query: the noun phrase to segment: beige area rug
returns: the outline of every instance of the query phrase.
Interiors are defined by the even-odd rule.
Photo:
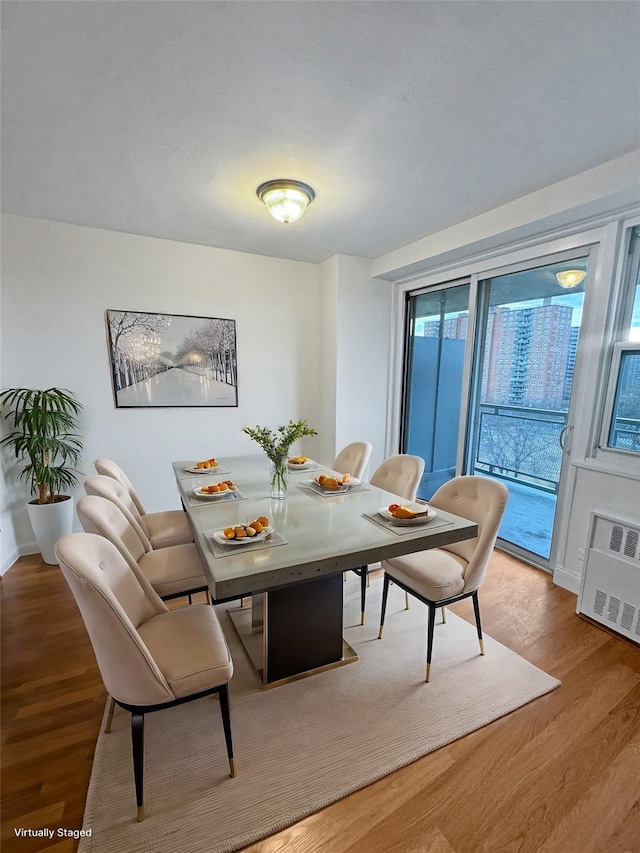
[[[111,733],[98,737],[83,826],[93,834],[80,842],[79,853],[177,853],[233,851],[281,829],[430,752],[485,725],[559,686],[559,682],[490,638],[485,636],[486,657],[479,656],[475,627],[449,613],[447,624],[436,624],[431,684],[424,683],[426,608],[412,598],[410,611],[404,611],[404,593],[391,586],[384,640],[376,640],[382,581],[374,577],[367,599],[367,626],[359,627],[359,579],[351,572],[345,585],[345,637],[361,656],[358,662],[263,692],[225,610],[235,604],[217,606],[236,668],[231,684],[231,716],[238,777],[230,779],[217,700],[207,698],[145,717],[145,821],[137,824],[130,741],[130,716],[117,708]]]

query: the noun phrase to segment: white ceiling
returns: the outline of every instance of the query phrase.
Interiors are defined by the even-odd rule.
[[[640,2],[584,2],[577,0],[482,2],[282,0],[75,2],[6,2],[2,2],[2,207],[10,212],[150,236],[319,263],[337,253],[375,257],[637,148],[640,140]],[[254,193],[258,183],[280,177],[301,179],[315,187],[318,197],[301,220],[285,227],[271,219]]]

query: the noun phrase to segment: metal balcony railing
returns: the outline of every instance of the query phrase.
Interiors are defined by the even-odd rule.
[[[486,473],[499,478],[518,482],[546,492],[557,493],[562,455],[560,436],[566,422],[567,412],[557,409],[534,408],[483,403],[480,407],[479,425],[476,440],[476,453],[473,468],[479,473]]]

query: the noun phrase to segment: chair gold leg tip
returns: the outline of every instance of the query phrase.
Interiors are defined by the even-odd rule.
[[[430,675],[431,665],[427,663],[425,682],[428,683],[430,682]]]
[[[361,620],[360,624],[363,625],[365,624],[365,613],[363,610],[361,613]]]
[[[141,823],[144,819],[144,806],[139,806],[137,810],[137,821]]]
[[[111,733],[112,722],[115,708],[115,699],[111,698],[108,712],[104,730],[104,733]]]
[[[382,639],[383,633],[383,627],[380,627],[378,635],[378,639]]]
[[[230,777],[234,779],[237,775],[236,765],[234,759],[230,759],[229,761],[230,773]]]
[[[485,650],[483,640],[480,640],[480,652],[481,656],[484,656],[485,654]]]

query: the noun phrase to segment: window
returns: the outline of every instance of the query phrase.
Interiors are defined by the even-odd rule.
[[[640,342],[625,344],[620,343],[615,345],[612,369],[613,389],[613,400],[609,407],[611,413],[608,419],[608,431],[607,446],[613,449],[640,453]]]
[[[605,412],[603,444],[609,449],[640,454],[640,228],[636,227],[631,230],[627,266],[624,277],[618,336],[618,342],[614,344],[610,384]]]
[[[634,342],[640,342],[640,226],[632,230],[625,293],[625,303],[623,307],[623,317],[624,339]]]

